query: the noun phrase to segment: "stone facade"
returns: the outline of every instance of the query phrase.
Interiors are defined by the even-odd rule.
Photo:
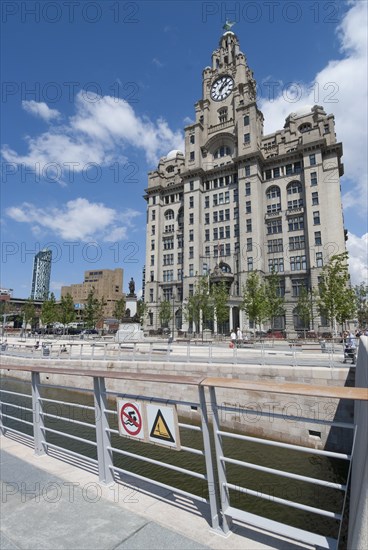
[[[212,66],[203,70],[203,97],[195,104],[195,122],[185,128],[185,152],[172,151],[160,160],[157,169],[149,173],[145,198],[147,202],[147,222],[145,284],[145,300],[147,307],[146,330],[159,328],[158,311],[160,300],[168,300],[172,304],[176,329],[191,330],[182,313],[187,297],[192,293],[199,276],[221,270],[231,285],[229,299],[230,312],[228,329],[239,326],[245,330],[249,329],[249,322],[240,307],[243,287],[250,271],[256,271],[266,277],[274,268],[280,276],[280,292],[285,295],[286,316],[276,320],[276,326],[292,331],[300,326],[294,310],[302,285],[309,289],[316,287],[322,267],[332,255],[346,251],[339,177],[343,175],[342,144],[337,142],[332,114],[326,114],[321,106],[307,107],[288,116],[283,129],[269,135],[263,135],[263,116],[256,103],[256,84],[235,34],[229,31],[221,37],[219,47],[212,55]],[[309,329],[322,329],[325,323],[314,309],[314,318]]]

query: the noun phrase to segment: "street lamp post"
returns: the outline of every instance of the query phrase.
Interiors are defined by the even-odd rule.
[[[172,297],[172,320],[172,337],[174,340],[175,328],[175,294],[173,290]]]

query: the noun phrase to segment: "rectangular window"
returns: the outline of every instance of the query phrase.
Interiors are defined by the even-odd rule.
[[[225,238],[230,238],[230,226],[226,226],[225,229]]]
[[[319,211],[315,211],[314,213],[313,211],[313,221],[314,225],[320,225],[320,215]]]
[[[312,195],[312,205],[318,205],[319,203],[319,201],[318,192],[313,192]]]
[[[316,165],[316,158],[315,154],[311,154],[310,156],[309,154],[309,161],[310,165]]]
[[[295,217],[289,218],[288,223],[288,230],[290,231],[294,231],[304,229],[304,217],[302,216],[299,216]]]
[[[265,179],[268,180],[272,179],[272,171],[273,170],[269,169],[265,171]]]
[[[250,142],[250,133],[245,133],[244,136],[244,144],[249,144]]]
[[[183,248],[183,236],[181,235],[177,237],[177,248]]]
[[[245,175],[246,177],[250,176],[250,165],[246,165],[245,168]]]
[[[234,202],[238,202],[238,189],[234,189],[233,192],[233,200]],[[225,193],[225,201],[226,203],[230,202],[230,195],[228,191],[226,192]]]
[[[233,213],[234,219],[237,219],[239,216],[239,209],[238,207],[234,207]]]
[[[223,239],[224,237],[224,228],[225,227],[221,226],[219,228],[219,239]]]
[[[155,250],[155,241],[153,240],[151,240],[151,249],[152,251]]]
[[[194,161],[195,159],[195,153],[196,152],[192,151],[190,153],[190,161]]]
[[[226,209],[225,212],[225,221],[229,221],[230,219],[230,209]]]
[[[320,246],[318,245],[322,245],[321,232],[319,231],[314,233],[315,239],[315,245]]]
[[[205,224],[209,224],[210,220],[209,215],[210,217],[209,213],[205,213]]]
[[[152,303],[154,300],[154,293],[153,289],[150,289],[150,295],[149,293],[150,302]]]
[[[221,210],[219,212],[219,221],[222,222],[224,221],[224,212],[225,211]]]
[[[190,136],[190,143],[193,144],[195,143],[195,135],[193,134],[191,135]]]
[[[189,215],[189,223],[190,225],[194,224],[194,215],[195,214],[191,213]]]
[[[246,232],[252,232],[252,221],[253,220],[250,219],[246,220]]]
[[[189,208],[193,208],[194,206],[194,198],[195,197],[191,196],[189,198]]]
[[[304,249],[305,247],[305,239],[304,235],[299,235],[301,236],[290,237],[289,240],[289,249],[291,250],[295,250]]]
[[[209,208],[209,196],[205,196],[205,208]]]
[[[194,266],[193,264],[189,264],[189,276],[192,277],[194,276]]]
[[[282,258],[269,258],[268,261],[268,268],[269,272],[270,272],[274,271],[278,273],[284,271],[284,259]]]
[[[193,241],[194,239],[194,230],[189,230],[189,241]]]
[[[290,267],[291,271],[292,271],[306,270],[306,256],[296,256],[294,257],[290,257]]]
[[[248,257],[247,260],[247,267],[248,271],[253,271],[253,257]]]
[[[248,126],[249,124],[249,115],[245,115],[243,119],[244,122],[244,126]]]
[[[150,273],[150,282],[153,282],[154,280],[154,273],[152,270]]]
[[[152,199],[152,204],[155,205],[156,203],[156,196],[153,196]]]
[[[157,211],[153,210],[151,212],[151,220],[154,221],[156,217],[156,212]]]
[[[214,211],[216,212],[213,212],[213,222],[216,223],[218,222],[218,211]]]
[[[230,243],[226,243],[225,248],[225,254],[226,256],[230,256],[231,254],[231,247]]]
[[[267,242],[268,249],[268,253],[282,252],[283,250],[283,240],[281,239],[272,239]]]
[[[234,226],[234,237],[238,237],[239,235],[239,226],[240,225],[236,224]]]
[[[210,231],[211,230],[207,229],[205,231],[205,241],[209,241],[210,239]]]
[[[293,297],[297,297],[300,295],[301,291],[302,288],[306,288],[306,280],[304,279],[292,279],[292,293]]]
[[[182,252],[178,252],[177,258],[177,262],[178,264],[182,264],[183,262],[183,254]]]
[[[214,228],[213,231],[213,240],[218,240],[218,228]]]
[[[310,175],[310,182],[311,186],[313,186],[317,185],[318,181],[317,176],[317,172],[311,172]]]
[[[273,203],[275,204],[271,204],[267,205],[267,213],[281,212],[281,203]]]
[[[252,251],[252,238],[247,238],[247,243],[246,250],[248,251]]]
[[[330,133],[329,124],[325,124],[324,127],[324,134],[326,134]]]
[[[154,255],[151,255],[150,260],[151,260],[150,263],[151,266],[154,266],[154,257],[155,259]]]
[[[285,173],[288,177],[288,175],[292,175],[293,173],[293,168],[292,164],[287,164],[285,168]]]
[[[282,231],[282,220],[280,219],[276,219],[278,220],[271,220],[267,222],[267,234],[272,234],[281,233]]]
[[[280,177],[280,169],[279,167],[275,167],[273,173],[274,171],[274,178],[276,178]]]
[[[213,206],[217,206],[219,204],[218,201],[218,196],[219,195],[215,194],[213,196]]]
[[[246,201],[245,210],[245,212],[248,213],[246,214],[251,213],[251,201]]]
[[[169,250],[174,248],[174,239],[172,238],[167,238],[163,240],[163,246],[164,250]]]
[[[177,271],[177,278],[180,282],[183,278],[183,271],[180,267]]]
[[[299,208],[303,207],[303,198],[298,198],[300,199],[295,199],[288,201],[287,206],[288,210],[293,210],[291,209]]]
[[[210,256],[210,248],[211,247],[207,246],[205,248],[205,256]]]
[[[152,225],[151,230],[151,235],[155,235],[155,225]]]
[[[245,194],[246,196],[250,196],[251,194],[251,184],[250,182],[246,182],[245,185]]]
[[[294,163],[294,174],[297,174],[301,173],[301,167],[302,169],[301,163],[302,162],[298,161]]]
[[[189,248],[189,259],[192,259],[194,256],[194,248],[195,247],[191,246]]]
[[[190,191],[193,191],[194,189],[194,182],[192,181],[190,181]]]
[[[193,296],[194,292],[194,286],[193,284],[189,284],[188,290],[189,294],[189,296]]]
[[[316,267],[323,267],[323,257],[322,252],[316,252]]]

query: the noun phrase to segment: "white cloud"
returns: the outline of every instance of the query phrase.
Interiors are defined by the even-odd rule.
[[[29,113],[39,117],[48,122],[53,119],[57,119],[60,117],[60,113],[58,110],[49,108],[47,104],[43,102],[37,102],[33,100],[23,100],[22,105],[23,109]]]
[[[62,239],[88,241],[98,238],[107,241],[118,240],[124,238],[128,227],[133,227],[133,221],[140,213],[132,209],[121,212],[108,207],[101,203],[93,203],[83,198],[78,198],[67,202],[62,208],[48,207],[39,208],[30,203],[24,203],[19,206],[8,208],[6,214],[15,221],[30,224],[31,228],[39,233],[40,228],[50,231]],[[112,240],[111,235],[117,238]]]
[[[351,281],[353,285],[363,282],[368,283],[368,232],[361,237],[359,237],[349,232],[347,246],[349,253],[349,270],[351,277]]]
[[[283,127],[285,119],[290,113],[295,111],[305,104],[317,104],[322,105],[327,113],[334,113],[336,122],[336,132],[339,140],[343,141],[344,153],[343,160],[345,167],[345,176],[342,182],[343,186],[349,186],[343,195],[343,203],[345,209],[354,207],[361,216],[366,215],[368,202],[366,153],[367,147],[367,102],[368,98],[367,87],[367,6],[366,2],[353,2],[337,30],[338,37],[340,41],[343,58],[339,60],[332,60],[316,74],[313,83],[298,83],[301,99],[297,102],[287,101],[287,96],[291,97],[291,90],[285,90],[273,100],[267,99],[260,100],[260,107],[265,117],[266,132],[270,133]],[[276,86],[277,92],[281,88]]]
[[[151,62],[159,68],[165,67],[164,66],[164,64],[157,58],[153,58]]]
[[[181,131],[173,132],[162,117],[153,123],[149,118],[137,116],[132,107],[126,101],[109,96],[102,96],[87,94],[83,90],[76,96],[75,113],[65,125],[57,124],[51,125],[49,130],[36,137],[27,137],[28,151],[25,155],[21,155],[6,145],[2,149],[3,156],[6,161],[27,166],[44,176],[47,169],[49,173],[51,163],[51,172],[57,175],[50,178],[58,182],[62,179],[67,171],[82,172],[89,163],[96,163],[101,166],[107,166],[115,161],[126,162],[124,154],[126,147],[131,146],[144,151],[147,161],[152,164],[157,164],[159,157],[166,154],[171,149],[183,149],[183,137]]]

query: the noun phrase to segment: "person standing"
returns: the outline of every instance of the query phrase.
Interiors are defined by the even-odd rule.
[[[237,345],[238,347],[242,344],[243,340],[243,336],[242,332],[238,326],[236,336]]]
[[[233,348],[236,344],[236,334],[233,329],[230,335],[231,341],[230,347],[232,347]]]

